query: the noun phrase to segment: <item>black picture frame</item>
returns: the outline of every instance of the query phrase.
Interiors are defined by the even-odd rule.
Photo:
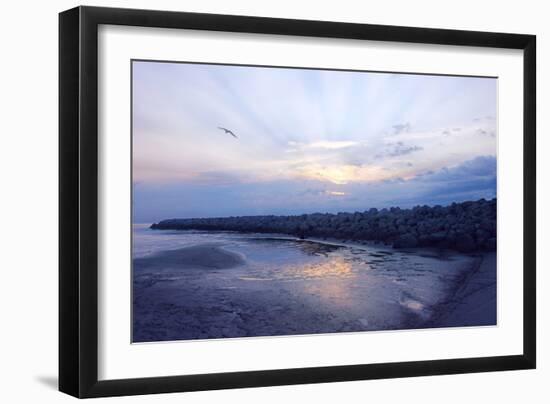
[[[110,8],[78,7],[59,13],[59,286],[59,390],[79,398],[283,385],[494,371],[536,368],[536,212],[536,36],[528,35],[404,27],[256,17]],[[523,51],[524,70],[523,83],[524,198],[523,271],[523,353],[518,355],[355,365],[190,375],[99,381],[98,376],[98,96],[98,28],[99,24],[219,31],[349,39],[518,49]]]

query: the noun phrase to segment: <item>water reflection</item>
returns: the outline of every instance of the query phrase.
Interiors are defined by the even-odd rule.
[[[320,261],[297,264],[291,264],[282,266],[278,266],[267,271],[265,265],[258,269],[252,274],[249,273],[240,277],[241,280],[250,281],[283,280],[300,280],[313,279],[336,278],[342,279],[351,277],[355,275],[352,263],[342,257],[328,257]]]
[[[290,237],[285,238],[283,237],[275,237],[265,236],[263,237],[249,237],[245,240],[249,243],[262,244],[271,248],[275,245],[283,246],[289,248],[295,249],[295,248],[305,254],[311,256],[321,256],[328,257],[331,252],[343,249],[343,246],[316,242],[305,240],[300,240]]]
[[[334,257],[320,263],[306,265],[301,268],[297,269],[297,272],[302,274],[302,277],[307,278],[323,278],[332,277],[343,278],[353,276],[352,265],[342,257]]]
[[[338,279],[332,278],[318,278],[317,281],[305,282],[301,283],[301,288],[305,296],[309,296],[317,307],[327,306],[327,304],[334,308],[334,307],[338,307],[340,311],[344,307],[350,307],[359,305],[355,298],[356,292],[352,289],[354,288],[352,278],[348,276]]]

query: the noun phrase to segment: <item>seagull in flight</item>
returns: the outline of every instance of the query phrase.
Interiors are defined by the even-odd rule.
[[[226,128],[222,127],[218,127],[218,129],[222,130],[227,134],[229,134],[235,138],[238,139],[238,137],[230,130]]]

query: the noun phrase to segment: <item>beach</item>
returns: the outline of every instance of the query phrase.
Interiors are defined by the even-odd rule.
[[[492,293],[479,292],[480,285],[484,285],[496,295],[496,274],[490,270],[495,254],[465,254],[427,249],[396,250],[382,246],[350,244],[317,240],[303,240],[275,234],[242,234],[229,232],[163,231],[138,228],[134,232],[135,252],[133,262],[133,342],[290,335],[411,329],[416,328],[491,325],[495,319],[489,312],[495,304],[485,301]]]
[[[218,244],[201,244],[174,250],[170,250],[145,258],[141,258],[138,263],[134,268],[139,271],[150,269],[157,271],[193,269],[219,269],[230,268],[244,264],[245,261],[242,256],[225,250]]]
[[[441,327],[450,327],[467,326],[471,324],[480,325],[495,325],[497,322],[497,302],[496,279],[496,253],[487,253],[480,256],[478,261],[472,268],[472,269],[456,280],[454,289],[450,294],[447,300],[441,303],[438,308],[432,319],[427,325],[434,324]]]

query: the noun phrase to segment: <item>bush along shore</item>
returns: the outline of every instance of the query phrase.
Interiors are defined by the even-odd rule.
[[[373,208],[363,212],[328,214],[330,213],[318,213],[289,216],[245,216],[214,218],[171,219],[152,224],[151,229],[229,231],[264,233],[280,233],[303,238],[330,238],[344,240],[382,242],[395,248],[431,247],[455,250],[465,252],[496,251],[496,199],[489,200],[481,199],[477,201],[470,201],[443,206],[417,206],[411,209],[402,209],[398,207],[379,209]]]

